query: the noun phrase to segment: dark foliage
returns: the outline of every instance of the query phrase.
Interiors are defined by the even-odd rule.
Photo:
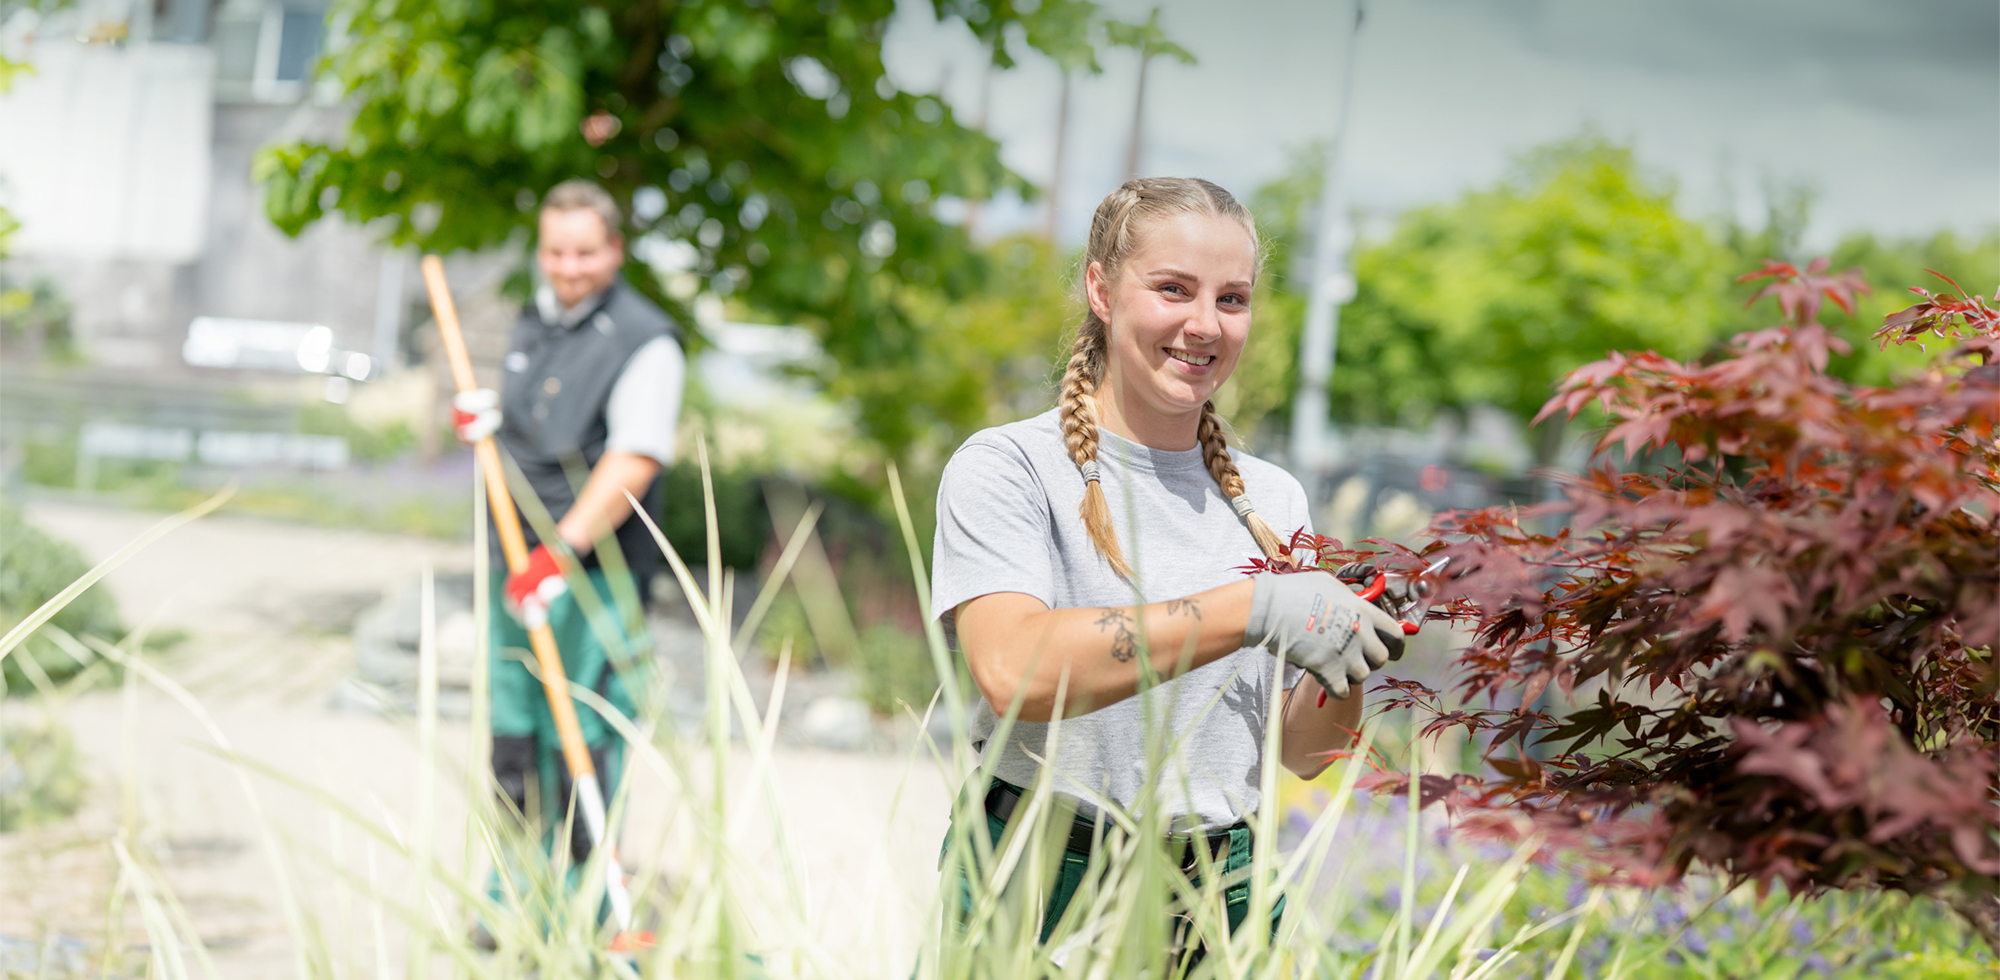
[[[1476,639],[1459,657],[1462,709],[1417,683],[1390,681],[1391,705],[1428,712],[1430,734],[1458,725],[1484,738],[1492,773],[1423,787],[1458,811],[1463,830],[1577,848],[1625,881],[1670,882],[1697,864],[1735,879],[1803,891],[1869,886],[1943,895],[1992,938],[2000,862],[2000,788],[1995,787],[2000,731],[1994,652],[2000,641],[2000,442],[2000,316],[1984,298],[1916,290],[1924,302],[1892,316],[1875,336],[1883,343],[1944,342],[1928,368],[1882,388],[1855,386],[1825,373],[1829,356],[1847,347],[1815,320],[1825,301],[1847,309],[1864,286],[1856,275],[1827,275],[1823,259],[1803,270],[1776,261],[1745,277],[1779,302],[1783,324],[1740,336],[1713,362],[1681,363],[1654,353],[1620,353],[1572,372],[1540,417],[1600,407],[1610,420],[1597,451],[1623,446],[1641,471],[1622,471],[1608,462],[1569,483],[1565,501],[1538,509],[1462,512],[1443,519],[1423,558],[1451,555],[1455,572],[1436,617],[1473,627]],[[1576,706],[1558,714],[1529,707],[1553,684]],[[1401,792],[1406,777],[1381,771],[1369,785]],[[1551,514],[1568,524],[1555,534],[1534,531]],[[1376,562],[1415,562],[1416,554],[1390,552]],[[1351,557],[1338,550],[1321,555],[1322,568]]]

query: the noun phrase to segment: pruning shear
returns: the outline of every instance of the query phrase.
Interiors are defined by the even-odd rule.
[[[1412,573],[1380,572],[1370,564],[1359,562],[1349,564],[1336,571],[1336,577],[1355,590],[1359,597],[1376,605],[1398,619],[1401,631],[1407,636],[1419,632],[1422,618],[1429,605],[1427,598],[1435,592],[1451,559],[1448,555],[1432,563],[1420,572]],[[1326,692],[1321,690],[1316,706],[1323,706],[1327,698]]]

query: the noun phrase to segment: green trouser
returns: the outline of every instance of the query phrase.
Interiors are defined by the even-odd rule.
[[[568,886],[575,887],[577,868],[589,856],[589,841],[581,812],[572,813],[571,782],[542,682],[527,666],[535,662],[527,630],[505,610],[502,576],[495,575],[491,587],[490,686],[493,772],[505,807],[511,807],[531,829],[539,830],[540,853],[555,859],[558,834],[567,822],[570,826]],[[616,604],[604,569],[591,567],[586,573],[604,609],[598,626],[614,635],[625,649],[608,649],[603,636],[595,629],[572,591],[556,599],[549,612],[549,622],[569,685],[595,692],[628,717],[635,714],[630,696],[612,660],[634,666],[650,661],[650,638],[643,630],[631,631],[625,611]],[[624,742],[596,710],[572,697],[581,730],[608,807],[618,792],[625,754]],[[534,895],[534,880],[548,880],[548,869],[515,868],[510,876],[519,894]],[[489,883],[489,894],[497,901],[503,898],[498,867]]]
[[[1047,943],[1089,871],[1090,855],[1065,847],[1059,868],[1050,884],[1040,932],[1040,941]],[[1228,846],[1226,854],[1215,854],[1217,871],[1226,875],[1251,865],[1252,837],[1248,825],[1240,823],[1228,829]],[[1233,935],[1246,919],[1249,910],[1250,883],[1242,881],[1225,889],[1223,894],[1230,931]],[[973,913],[972,885],[961,863],[953,872],[958,901],[952,924],[959,927]],[[997,848],[1006,828],[1006,823],[990,812],[984,815],[992,844]],[[1271,935],[1275,938],[1286,902],[1281,894],[1269,914]],[[1184,969],[1190,969],[1205,956],[1205,950],[1198,944],[1187,951]],[[1175,935],[1177,943],[1183,940],[1187,921],[1181,918],[1176,924]],[[1198,887],[1202,884],[1199,870],[1190,866],[1188,872],[1191,883]],[[948,859],[952,835],[948,829],[940,861]],[[994,784],[1013,786],[995,778]],[[1022,877],[1021,869],[1017,869],[1016,878]]]

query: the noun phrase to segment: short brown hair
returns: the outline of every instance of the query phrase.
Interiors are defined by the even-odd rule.
[[[582,179],[570,179],[560,183],[549,191],[542,203],[542,211],[556,210],[563,211],[588,210],[597,214],[604,223],[608,239],[622,238],[622,212],[613,197],[597,183]]]

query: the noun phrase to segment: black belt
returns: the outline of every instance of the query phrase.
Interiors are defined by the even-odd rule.
[[[1006,824],[1022,798],[1022,789],[995,778],[984,800],[985,812]],[[1231,833],[1235,827],[1247,827],[1247,823],[1240,822],[1229,828],[1197,835],[1176,835],[1169,838],[1169,842],[1186,846],[1198,840],[1206,842],[1211,860],[1220,860],[1228,851]],[[1087,856],[1091,853],[1096,826],[1093,820],[1076,815],[1072,820],[1065,844],[1066,852]],[[1191,870],[1196,864],[1191,846],[1183,861],[1183,870]]]

